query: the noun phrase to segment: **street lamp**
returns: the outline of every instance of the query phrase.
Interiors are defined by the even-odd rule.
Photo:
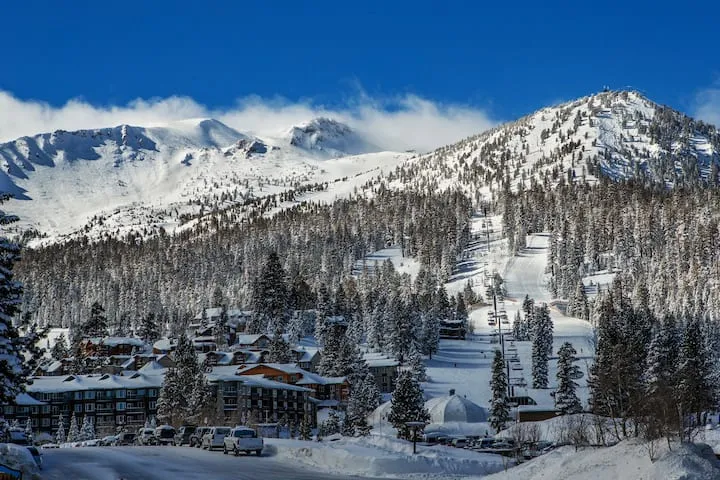
[[[416,454],[416,452],[417,432],[418,428],[423,427],[425,426],[425,422],[417,421],[410,421],[405,423],[406,426],[412,429],[413,433],[413,454]]]

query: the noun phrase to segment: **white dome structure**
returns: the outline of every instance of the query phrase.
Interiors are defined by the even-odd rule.
[[[430,415],[430,422],[434,424],[441,424],[451,422],[476,423],[487,422],[488,418],[488,414],[484,408],[461,396],[455,394],[454,390],[451,390],[449,396],[432,398],[425,403],[425,407]]]

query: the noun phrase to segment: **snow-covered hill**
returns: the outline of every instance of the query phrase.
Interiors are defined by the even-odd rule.
[[[545,108],[525,117],[435,151],[410,162],[404,167],[403,176],[415,184],[447,188],[458,184],[471,191],[493,184],[496,188],[507,181],[516,186],[521,183],[528,186],[532,177],[542,180],[545,175],[551,180],[584,176],[591,179],[601,174],[615,180],[637,179],[670,186],[679,184],[704,182],[717,183],[720,160],[720,133],[717,128],[655,103],[635,91],[611,91],[593,95],[553,107]]]
[[[407,158],[407,154],[369,153],[378,151],[346,126],[328,119],[313,120],[303,127],[294,127],[288,138],[260,139],[238,132],[214,119],[193,119],[148,128],[125,125],[109,128],[71,132],[61,131],[22,138],[0,145],[0,189],[16,196],[9,209],[20,216],[19,230],[30,230],[46,237],[41,242],[52,242],[82,234],[92,237],[156,234],[161,229],[168,233],[192,224],[192,220],[207,213],[306,185],[327,182],[333,186],[317,195],[329,201],[336,195],[344,196],[386,167],[390,169]],[[341,186],[334,181],[344,179]]]
[[[291,128],[285,135],[290,144],[313,154],[328,158],[338,157],[379,151],[380,149],[363,138],[356,132],[346,125],[331,119],[321,117]]]

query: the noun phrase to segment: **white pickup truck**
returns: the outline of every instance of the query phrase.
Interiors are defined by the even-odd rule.
[[[239,426],[232,429],[229,434],[226,435],[223,441],[223,453],[227,454],[232,451],[236,456],[241,452],[245,452],[247,454],[254,451],[259,456],[261,455],[264,445],[263,439],[259,438],[256,431],[248,427]]]

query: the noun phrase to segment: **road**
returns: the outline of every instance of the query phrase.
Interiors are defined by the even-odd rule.
[[[235,480],[289,480],[347,480],[361,478],[347,476],[326,474],[298,466],[287,460],[283,461],[267,455],[261,457],[225,455],[218,451],[211,452],[187,447],[86,447],[43,450],[44,469],[42,473],[44,480]]]

